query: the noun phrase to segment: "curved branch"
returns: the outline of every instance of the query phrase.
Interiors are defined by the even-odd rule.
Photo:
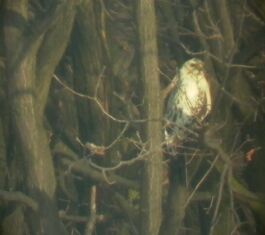
[[[33,210],[36,211],[38,210],[38,206],[37,202],[28,196],[24,194],[21,192],[12,192],[1,190],[0,191],[0,199],[9,202],[15,202],[24,204]]]

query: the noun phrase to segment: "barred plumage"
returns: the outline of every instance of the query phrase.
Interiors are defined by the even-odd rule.
[[[167,124],[166,125],[165,136],[167,144],[173,144],[176,140],[184,140],[190,132],[194,132],[200,127],[202,122],[211,110],[212,106],[210,87],[208,82],[204,64],[201,60],[194,58],[184,63],[180,70],[179,76],[177,86],[170,96],[167,104],[166,117]]]

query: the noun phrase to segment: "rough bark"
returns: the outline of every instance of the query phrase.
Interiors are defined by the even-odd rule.
[[[96,9],[97,1],[85,0],[79,8],[76,20],[77,22],[73,47],[75,75],[75,89],[81,93],[86,94],[92,97],[96,95],[98,100],[102,103],[103,107],[107,109],[107,101],[105,83],[103,76],[105,70],[100,35],[98,31],[97,13]],[[106,132],[103,132],[102,129],[107,130],[106,119],[95,101],[86,99],[77,99],[78,116],[80,124],[83,128],[80,130],[81,138],[97,144],[101,145],[106,143]],[[89,132],[85,131],[87,129],[91,130]]]
[[[43,32],[33,31],[31,35],[27,30],[28,24],[28,1],[12,1],[6,2],[5,40],[7,59],[7,71],[10,101],[13,125],[16,133],[23,158],[25,166],[26,176],[26,184],[29,195],[39,203],[39,211],[35,213],[29,210],[29,221],[32,234],[64,234],[57,215],[57,211],[54,199],[56,186],[56,182],[52,158],[49,147],[48,137],[46,131],[43,126],[43,114],[45,105],[47,101],[47,97],[50,78],[41,74],[36,74],[37,63],[36,59],[39,52],[46,44],[42,44]],[[67,25],[68,30],[63,41],[60,45],[57,52],[53,51],[52,53],[58,53],[56,58],[49,64],[47,60],[49,60],[48,56],[41,62],[46,64],[46,68],[49,72],[48,75],[52,74],[64,51],[71,27],[71,23]],[[37,100],[39,90],[35,90],[38,84],[37,75],[43,84],[48,83],[44,92],[46,97],[42,98],[41,102]],[[70,16],[66,14],[73,9],[73,3],[69,2],[63,14],[73,20],[73,12]],[[44,24],[46,31],[49,27],[49,19],[47,25]],[[49,15],[52,19],[56,19],[53,15]],[[48,48],[44,53],[50,53]],[[43,54],[38,57],[43,59]],[[55,22],[60,23],[57,19]],[[47,22],[44,18],[43,22]]]
[[[161,136],[161,132],[162,128],[161,123],[160,91],[160,86],[158,70],[157,37],[155,15],[154,1],[146,0],[138,0],[138,24],[141,61],[140,68],[141,75],[145,86],[145,101],[147,118],[146,129],[146,140],[148,144],[148,148],[149,154],[144,164],[142,190],[141,221],[142,221],[141,232],[142,235],[154,235],[158,234],[161,221],[162,185],[162,167]]]

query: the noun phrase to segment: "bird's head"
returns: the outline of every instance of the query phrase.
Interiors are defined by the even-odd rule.
[[[203,61],[199,59],[195,58],[192,58],[184,63],[180,70],[180,76],[183,77],[196,76],[203,75],[205,70],[205,65]]]

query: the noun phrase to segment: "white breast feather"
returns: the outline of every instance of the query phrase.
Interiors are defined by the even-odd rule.
[[[204,64],[201,60],[193,58],[184,63],[180,70],[179,78],[179,82],[177,87],[173,94],[175,100],[169,102],[168,111],[168,122],[173,124],[169,132],[173,132],[173,135],[166,130],[165,131],[165,137],[167,144],[173,143],[174,139],[174,135],[181,139],[185,138],[185,133],[187,129],[192,128],[192,120],[196,120],[202,122],[211,110],[212,106],[212,102],[211,98],[210,87],[206,77],[206,74]]]

